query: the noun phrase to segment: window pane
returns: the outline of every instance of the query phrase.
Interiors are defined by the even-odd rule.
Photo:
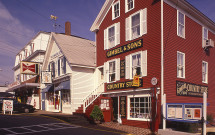
[[[134,98],[130,98],[130,102],[134,102]]]
[[[180,11],[179,14],[179,23],[183,25],[184,25],[184,13],[183,15]]]
[[[139,107],[139,101],[137,104],[135,101],[135,107]]]
[[[140,35],[140,14],[135,14],[137,15],[132,16],[132,38],[136,38],[137,37]]]
[[[135,98],[135,102],[139,102],[139,98]]]

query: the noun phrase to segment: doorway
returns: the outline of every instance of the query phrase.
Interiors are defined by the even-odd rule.
[[[116,122],[117,122],[118,118],[118,108],[119,110],[118,105],[118,97],[112,97],[113,105],[113,121]]]

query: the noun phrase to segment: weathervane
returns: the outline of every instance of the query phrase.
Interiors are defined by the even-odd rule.
[[[50,19],[53,20],[54,20],[54,24],[53,27],[55,28],[55,32],[56,32],[57,26],[61,26],[57,24],[56,21],[58,17],[53,15],[50,15]]]

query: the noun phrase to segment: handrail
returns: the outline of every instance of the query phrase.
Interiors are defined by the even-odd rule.
[[[102,93],[102,91],[98,91],[99,89],[100,88],[105,85],[103,85],[104,83],[103,81],[98,87],[87,96],[86,97],[83,101],[83,112],[85,113],[87,107],[97,99]]]

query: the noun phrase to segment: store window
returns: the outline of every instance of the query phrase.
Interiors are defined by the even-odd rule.
[[[61,59],[61,74],[66,74],[66,59],[67,58],[63,57]]]
[[[185,38],[185,16],[182,12],[178,11],[177,14],[177,35],[181,37]]]
[[[48,99],[48,104],[50,105],[54,105],[54,93],[52,92],[48,92],[48,97],[47,95]]]
[[[119,1],[115,3],[114,3],[112,7],[112,18],[113,20],[119,17],[120,15],[120,1]]]
[[[104,31],[104,49],[109,49],[114,47],[120,43],[120,23],[116,23],[110,26],[106,29]]]
[[[204,83],[208,83],[208,63],[204,61],[202,63],[202,82]]]
[[[141,51],[134,53],[131,54],[126,56],[126,70],[125,75],[126,79],[133,79],[134,76],[137,75],[141,77],[147,76],[147,50],[143,51]]]
[[[70,103],[70,91],[68,90],[62,90],[62,103],[65,105],[69,105]]]
[[[128,96],[128,103],[129,101],[128,107],[129,111],[128,112],[128,119],[132,119],[136,120],[135,119],[139,120],[150,119],[151,113],[151,99],[150,95],[145,95],[141,96]]]
[[[177,54],[177,77],[180,78],[185,78],[185,54],[181,52],[178,51]]]
[[[134,9],[134,0],[125,0],[125,12],[127,12],[133,9]]]
[[[120,59],[118,58],[119,59],[114,59],[109,61],[105,63],[104,64],[104,79],[105,77],[104,81],[109,83],[110,82],[114,82],[120,80]]]
[[[109,110],[110,108],[109,99],[101,99],[101,101],[100,108],[103,109]]]
[[[147,10],[146,8],[141,10],[140,10],[131,15],[127,18],[126,19],[126,23],[125,27],[126,31],[126,41],[132,40],[137,38],[147,33]]]

